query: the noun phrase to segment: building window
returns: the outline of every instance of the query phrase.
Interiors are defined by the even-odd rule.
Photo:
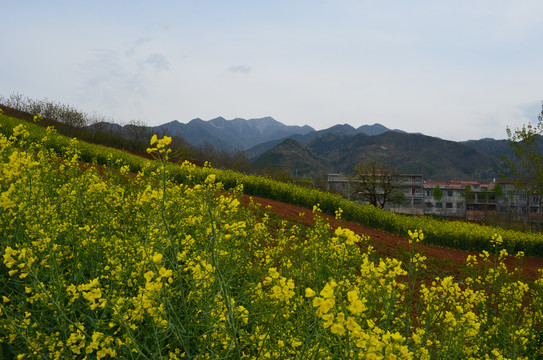
[[[426,208],[433,208],[434,207],[433,203],[429,202],[426,202]]]
[[[453,195],[453,191],[452,190],[448,190],[447,192],[447,196],[450,197],[454,196]]]
[[[432,195],[432,191],[428,190],[426,192],[426,196],[429,197],[433,196]]]
[[[417,199],[413,199],[413,205],[416,206],[421,206],[422,204],[422,199],[416,198]]]
[[[446,208],[448,209],[452,209],[453,207],[453,203],[446,203]]]
[[[436,208],[442,208],[442,203],[441,202],[437,202],[435,205]]]
[[[457,209],[463,209],[464,207],[464,203],[457,203],[456,206]]]

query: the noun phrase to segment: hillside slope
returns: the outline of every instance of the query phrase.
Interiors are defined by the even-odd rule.
[[[330,173],[353,174],[356,165],[369,159],[374,158],[401,169],[405,173],[423,174],[425,179],[441,180],[460,179],[485,179],[498,178],[500,174],[508,172],[500,158],[481,151],[467,144],[444,140],[429,136],[389,131],[379,135],[369,136],[365,134],[346,135],[342,132],[328,132],[307,141],[304,145],[290,146],[287,151],[283,144],[276,145],[252,161],[257,168],[262,163],[262,159],[272,159],[277,156],[276,164],[280,164],[284,167],[295,163],[298,169],[307,169],[308,174],[320,171],[322,176],[325,172]]]
[[[421,174],[428,179],[465,179],[497,177],[504,170],[500,160],[464,144],[423,135],[409,134],[403,134],[395,132],[388,132],[381,135],[372,136],[358,135],[351,137],[338,137],[330,136],[315,139],[307,144],[308,148],[318,156],[334,164],[334,172],[344,173],[348,174],[353,172],[356,164],[366,161],[370,158],[374,158],[400,168],[403,172]]]
[[[295,175],[319,175],[326,172],[328,167],[326,163],[308,149],[302,146],[296,141],[292,139],[286,139],[276,146],[262,154],[252,161],[253,165],[258,168],[262,168],[271,167],[283,170],[291,171]]]

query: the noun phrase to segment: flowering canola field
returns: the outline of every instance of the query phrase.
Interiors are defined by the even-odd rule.
[[[192,186],[176,183],[168,162],[170,138],[152,138],[149,153],[156,155],[159,165],[144,164],[135,176],[121,159],[108,158],[109,168],[81,164],[81,143],[71,139],[60,156],[48,144],[55,131],[50,127],[40,140],[33,140],[23,124],[0,136],[0,356],[22,359],[91,359],[114,358],[143,359],[543,359],[543,270],[536,282],[523,282],[515,271],[509,273],[502,261],[507,254],[499,233],[487,238],[492,250],[466,260],[472,275],[466,278],[425,278],[426,258],[414,250],[414,244],[426,238],[421,230],[408,231],[412,244],[408,261],[377,257],[367,239],[345,228],[332,229],[321,216],[311,228],[276,219],[254,206],[242,207],[239,200],[243,185],[227,193],[211,167],[205,177]],[[198,172],[191,164],[179,165],[188,180]]]

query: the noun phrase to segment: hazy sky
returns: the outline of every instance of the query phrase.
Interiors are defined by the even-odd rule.
[[[380,123],[388,127],[454,140],[478,139],[483,137],[506,138],[506,126],[514,128],[537,119],[543,98],[543,1],[458,0],[404,1],[237,0],[147,1],[94,0],[36,1],[4,1],[0,24],[0,95],[7,96],[17,92],[35,99],[45,98],[110,117],[121,124],[136,119],[153,126],[176,119],[185,123],[196,117],[206,120],[220,116],[230,119],[271,116],[288,125],[310,125],[318,130],[344,122],[357,127],[366,124]]]

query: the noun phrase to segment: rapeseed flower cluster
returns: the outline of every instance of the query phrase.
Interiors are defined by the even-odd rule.
[[[158,162],[149,162],[136,174],[131,174],[127,165],[111,157],[112,169],[81,164],[80,142],[72,139],[61,158],[49,146],[50,129],[41,141],[32,141],[23,125],[0,137],[0,341],[6,354],[31,359],[48,358],[217,359],[354,358],[367,359],[529,359],[543,356],[543,270],[536,282],[526,282],[503,264],[507,255],[498,234],[490,239],[496,251],[467,259],[470,274],[464,280],[450,276],[431,278],[426,274],[426,257],[417,251],[417,244],[426,239],[421,229],[408,232],[411,245],[406,261],[376,255],[370,246],[371,240],[343,227],[333,228],[320,214],[319,206],[314,207],[315,225],[307,228],[291,220],[281,220],[256,205],[241,206],[241,184],[227,192],[212,170],[194,187],[172,182],[171,167],[178,166],[191,175],[194,164],[171,165],[166,162],[171,139],[152,137],[150,153],[157,154]]]
[[[171,150],[169,147],[172,141],[171,137],[166,136],[162,137],[164,138],[158,139],[157,135],[153,135],[150,141],[150,145],[155,145],[155,147],[147,149],[147,153],[150,153],[157,152],[160,154],[167,154],[171,152]]]

